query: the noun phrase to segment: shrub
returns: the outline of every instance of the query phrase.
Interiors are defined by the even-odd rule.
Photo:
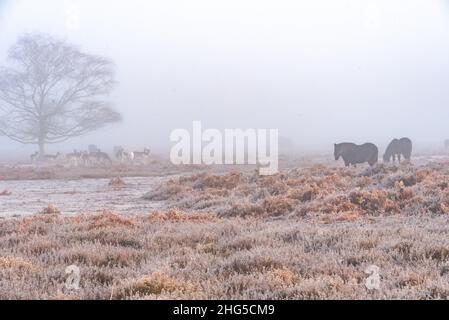
[[[108,184],[110,186],[122,186],[126,185],[125,181],[120,177],[116,177],[111,179],[110,180]]]
[[[0,269],[11,269],[15,270],[26,271],[28,272],[36,270],[35,266],[30,262],[20,257],[10,256],[0,256]]]
[[[59,214],[61,213],[59,209],[53,205],[51,204],[47,206],[47,207],[43,209],[42,213],[45,214]]]
[[[180,281],[176,279],[169,276],[162,272],[153,272],[151,275],[134,280],[129,284],[119,293],[118,298],[136,297],[141,297],[157,295],[178,291],[184,292],[187,291],[191,292],[195,289],[193,285],[189,283]]]
[[[169,182],[165,185],[162,185],[153,191],[147,193],[142,197],[145,199],[157,201],[160,201],[177,198],[175,197],[179,195],[184,191],[184,188],[180,185],[174,182]]]
[[[164,222],[168,221],[177,222],[191,221],[196,222],[201,222],[212,221],[216,220],[216,216],[212,214],[202,213],[186,213],[176,209],[170,209],[168,212],[154,211],[148,217],[149,221],[156,222]]]
[[[388,193],[383,190],[373,190],[369,191],[354,191],[349,194],[350,202],[360,207],[361,209],[370,214],[376,214],[385,213],[400,212],[399,208],[395,202],[388,198]]]
[[[103,210],[102,213],[94,215],[89,217],[89,221],[88,230],[97,229],[104,229],[122,227],[129,228],[134,226],[134,222],[130,219],[125,218],[122,216],[114,212],[106,210]]]
[[[277,216],[288,213],[292,211],[294,207],[294,202],[293,200],[286,197],[280,196],[272,196],[263,200],[262,207],[267,215],[272,216]]]

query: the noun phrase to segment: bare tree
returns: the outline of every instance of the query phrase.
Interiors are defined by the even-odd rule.
[[[45,145],[49,143],[57,143],[92,131],[114,122],[122,120],[120,114],[110,107],[104,99],[111,91],[115,83],[114,78],[114,64],[106,58],[87,54],[61,40],[40,34],[25,34],[19,38],[9,51],[8,60],[12,65],[8,68],[0,68],[0,134],[24,144],[38,144],[41,158],[45,153]]]

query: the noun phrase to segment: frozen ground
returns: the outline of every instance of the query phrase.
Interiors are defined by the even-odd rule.
[[[125,214],[134,213],[147,213],[152,210],[161,207],[161,203],[148,201],[142,199],[142,195],[166,178],[158,177],[128,177],[122,179],[126,184],[122,186],[117,186],[109,185],[110,179],[101,178],[99,179],[83,179],[67,180],[63,179],[51,180],[17,180],[0,182],[0,190],[6,189],[12,194],[0,197],[0,216],[28,215],[38,213],[44,208],[51,204],[60,209],[62,214],[88,213],[101,211],[105,209]]]

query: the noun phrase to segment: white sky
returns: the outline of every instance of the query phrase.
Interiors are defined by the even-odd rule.
[[[449,135],[449,0],[318,0],[308,1],[222,0],[105,1],[101,0],[79,1],[46,0],[10,1],[0,0],[0,66],[5,64],[6,51],[22,32],[43,32],[64,38],[88,52],[107,56],[117,63],[117,79],[120,83],[111,98],[116,108],[123,113],[124,122],[50,149],[64,151],[93,142],[106,149],[118,143],[137,149],[147,145],[154,148],[168,147],[169,130],[179,127],[191,128],[192,120],[202,120],[204,126],[221,128],[254,127],[279,128],[281,136],[290,137],[298,146],[308,149],[332,149],[332,144],[339,141],[376,142],[381,150],[392,137],[410,136],[419,148],[439,146]],[[14,151],[27,153],[33,149],[0,138],[0,153]]]

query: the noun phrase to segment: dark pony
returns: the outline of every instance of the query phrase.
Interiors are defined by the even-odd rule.
[[[393,139],[388,146],[383,156],[384,163],[385,162],[389,162],[392,158],[394,163],[396,160],[396,155],[398,158],[398,162],[402,161],[401,160],[401,154],[406,160],[410,161],[412,150],[412,141],[408,138],[403,137],[405,138],[397,139]]]
[[[353,143],[341,143],[337,144],[334,144],[334,153],[335,161],[342,157],[346,166],[355,165],[361,163],[368,162],[369,165],[372,166],[377,163],[378,159],[378,148],[372,143],[366,143],[361,145],[357,145]]]

